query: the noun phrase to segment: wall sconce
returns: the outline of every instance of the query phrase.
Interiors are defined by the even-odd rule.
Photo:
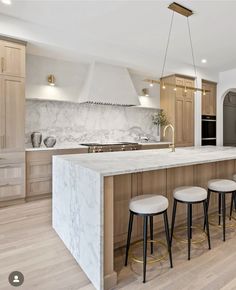
[[[143,88],[142,90],[142,94],[147,97],[149,96],[149,92],[148,88]]]
[[[55,80],[56,82],[55,77],[55,76],[51,74],[47,77],[48,85],[53,86],[55,86]]]

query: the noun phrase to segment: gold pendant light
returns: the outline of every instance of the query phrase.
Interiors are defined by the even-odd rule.
[[[191,48],[192,59],[194,70],[196,81],[196,86],[197,84],[197,73],[194,55],[192,40],[190,26],[188,18],[192,15],[193,15],[193,11],[175,2],[174,2],[168,6],[169,9],[173,11],[172,14],[170,27],[168,37],[163,64],[162,72],[160,80],[148,79],[143,80],[147,82],[151,85],[152,87],[154,83],[160,84],[160,85],[162,89],[166,89],[166,87],[173,87],[173,90],[177,91],[177,87],[182,89],[186,92],[189,90],[196,92],[199,91],[203,93],[204,96],[208,92],[211,90],[207,90],[196,87],[191,87],[179,85],[171,83],[167,83],[163,80],[166,62],[168,49],[169,46],[173,23],[175,13],[178,13],[187,18],[187,23]]]

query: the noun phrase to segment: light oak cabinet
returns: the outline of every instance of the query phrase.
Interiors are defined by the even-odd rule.
[[[24,128],[25,124],[25,53],[25,44],[22,44],[4,40],[0,40],[0,124],[0,207],[16,203],[20,201],[24,201],[25,195],[25,152],[24,139],[25,132]]]
[[[168,119],[175,129],[175,142],[176,146],[194,146],[194,91],[186,89],[189,87],[194,87],[194,78],[186,76],[172,75],[162,79],[166,85],[166,89],[161,88],[160,99],[160,105],[167,115]],[[162,137],[163,141],[171,141],[171,132],[168,130],[166,138]],[[183,86],[176,88],[175,85]]]
[[[24,136],[25,132],[24,127],[25,113],[25,106],[24,79],[8,76],[0,76],[0,92],[1,114],[0,141],[0,151],[24,151]]]
[[[217,88],[217,84],[214,82],[203,80],[202,81],[202,89],[204,90],[208,90],[211,92],[204,92],[204,95],[202,92],[202,115],[207,115],[216,116],[216,98]]]
[[[17,152],[15,153],[8,153],[0,154],[0,207],[2,207],[11,204],[12,200],[24,199],[25,195],[25,152]]]
[[[8,41],[0,40],[0,49],[1,67],[0,74],[11,76],[20,77],[25,77],[25,45]]]
[[[169,143],[156,143],[158,144],[151,143],[143,143],[145,144],[141,144],[141,150],[147,150],[156,149],[160,149],[169,148]]]
[[[88,153],[88,148],[80,148],[78,149],[58,149],[34,151],[30,151],[26,152],[26,196],[27,200],[46,198],[44,197],[50,197],[52,193],[52,156],[54,155],[75,154]]]

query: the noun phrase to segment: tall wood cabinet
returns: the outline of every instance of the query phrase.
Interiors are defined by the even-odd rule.
[[[189,87],[194,87],[194,78],[186,76],[178,75],[170,75],[172,76],[164,77],[162,80],[166,85],[164,90],[161,86],[160,99],[160,107],[164,110],[168,117],[169,122],[174,126],[175,130],[175,142],[176,146],[194,146],[194,91],[186,89]],[[171,133],[172,132],[168,131],[166,137],[161,136],[164,141],[171,141]],[[183,88],[175,87],[175,85],[183,86]]]
[[[25,43],[13,42],[4,40],[0,40],[0,112],[0,207],[7,205],[8,202],[13,200],[22,199],[25,197],[25,148],[24,144],[25,126]]]
[[[202,89],[205,90],[209,90],[209,92],[204,92],[204,94],[202,94],[202,115],[205,115],[216,116],[216,97],[217,83],[205,80],[202,80]]]

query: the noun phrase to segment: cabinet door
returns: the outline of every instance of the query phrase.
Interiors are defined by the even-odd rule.
[[[3,80],[0,76],[0,150],[3,150],[5,146],[5,98],[3,90]]]
[[[205,90],[210,90],[210,92],[205,92],[205,95],[202,94],[202,115],[207,115],[216,116],[216,84],[211,82],[203,81],[202,84],[202,89]]]
[[[1,74],[10,76],[21,77],[25,77],[25,46],[20,44],[10,42],[6,41],[0,41],[1,53]]]
[[[183,124],[184,140],[185,146],[193,146],[194,144],[194,91],[190,90],[186,90],[188,91],[184,93],[184,106],[183,111],[184,119]],[[188,87],[194,87],[194,81],[192,80],[186,79],[185,82],[185,86]]]
[[[180,88],[177,88],[176,93],[176,97],[175,116],[175,140],[176,146],[183,146],[184,144],[184,89]],[[176,84],[182,86],[186,85],[185,84],[183,79],[181,78],[176,78]]]
[[[5,97],[5,130],[6,128],[5,137],[5,149],[9,151],[24,151],[24,136],[25,132],[24,127],[25,120],[24,115],[25,108],[24,85],[24,80],[20,78],[8,77],[3,76],[3,93]]]

